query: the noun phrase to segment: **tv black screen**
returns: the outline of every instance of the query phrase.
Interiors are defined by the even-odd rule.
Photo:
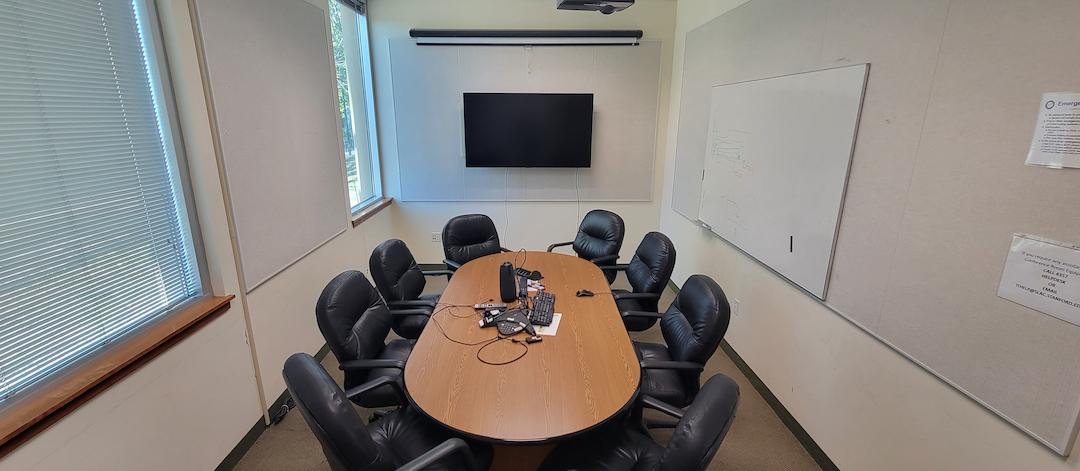
[[[593,94],[500,93],[464,93],[464,130],[467,167],[590,167],[591,159]]]

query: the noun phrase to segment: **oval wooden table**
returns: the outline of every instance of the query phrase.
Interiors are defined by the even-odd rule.
[[[417,341],[404,369],[404,382],[411,402],[426,415],[450,428],[471,437],[498,444],[540,444],[554,442],[592,429],[629,407],[639,387],[640,369],[637,357],[602,272],[594,264],[574,256],[543,252],[493,254],[467,263],[456,271],[440,299],[440,306]],[[563,314],[556,334],[531,345],[523,357],[506,365],[487,365],[476,356],[481,345],[461,345],[493,338],[498,332],[493,328],[479,328],[480,316],[471,304],[499,299],[499,265],[505,261],[516,262],[521,267],[542,272],[545,290],[555,295],[555,312]],[[485,347],[480,356],[490,362],[511,360],[526,347],[504,340]],[[582,288],[601,294],[591,297],[575,297],[575,293]],[[513,337],[524,340],[524,333]]]

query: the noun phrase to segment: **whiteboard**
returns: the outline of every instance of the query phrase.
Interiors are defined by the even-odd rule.
[[[328,35],[326,11],[302,0],[198,0],[196,6],[216,124],[246,288],[249,292],[320,245],[344,231],[348,222],[348,206],[343,165],[343,153]]]
[[[824,298],[868,69],[867,63],[843,67],[712,87],[699,219],[712,231],[820,299]]]

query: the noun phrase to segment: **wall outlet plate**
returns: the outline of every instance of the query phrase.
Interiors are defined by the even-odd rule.
[[[441,232],[431,232],[430,234],[430,238],[431,242],[441,242]]]

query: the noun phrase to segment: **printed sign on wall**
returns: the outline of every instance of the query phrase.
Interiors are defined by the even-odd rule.
[[[1080,247],[1033,236],[1014,233],[1013,239],[999,287],[998,296],[1069,322],[1080,326]]]
[[[1038,119],[1027,159],[1026,164],[1056,168],[1069,167],[1080,167],[1080,93],[1044,93],[1042,97]]]

